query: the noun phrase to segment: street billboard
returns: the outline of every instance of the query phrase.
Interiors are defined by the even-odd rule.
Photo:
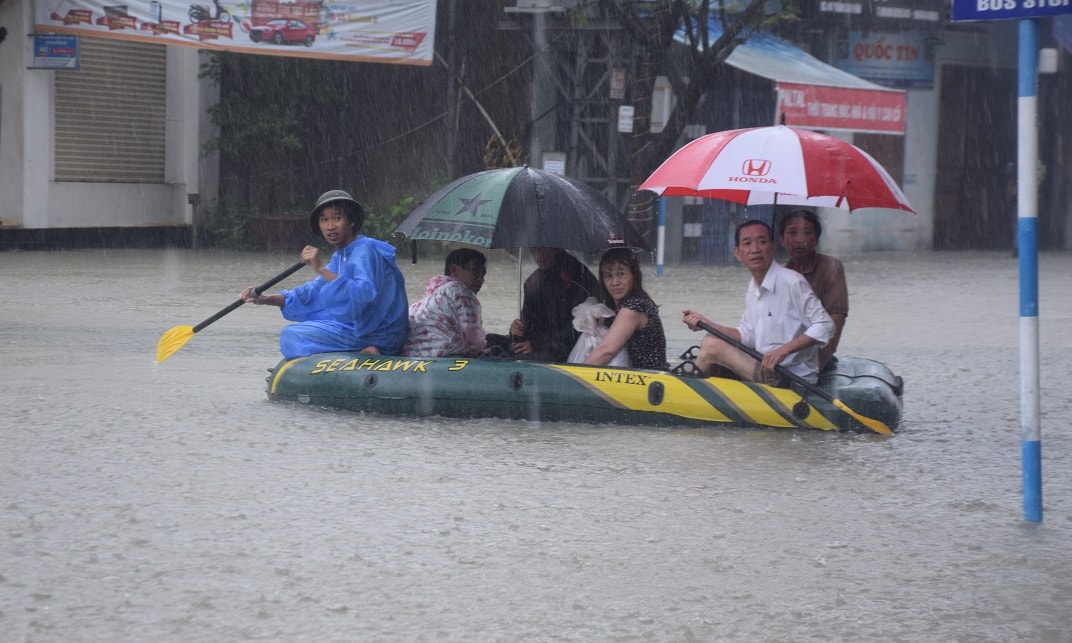
[[[436,8],[436,0],[179,0],[37,0],[34,29],[39,33],[81,35],[247,53],[341,60],[422,65],[430,65],[433,57]]]

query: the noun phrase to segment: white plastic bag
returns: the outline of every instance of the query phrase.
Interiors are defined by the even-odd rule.
[[[568,358],[569,363],[583,363],[594,348],[599,345],[608,332],[608,328],[601,323],[603,319],[613,317],[615,313],[607,306],[599,302],[593,297],[589,297],[573,309],[573,327],[581,333]],[[623,346],[607,365],[627,368],[631,366],[626,347]]]

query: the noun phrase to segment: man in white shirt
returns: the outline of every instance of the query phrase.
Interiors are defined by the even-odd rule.
[[[702,340],[696,366],[706,375],[715,364],[728,368],[743,380],[788,387],[789,381],[777,372],[778,365],[811,383],[818,382],[818,351],[834,334],[834,323],[803,276],[774,262],[775,248],[773,232],[768,224],[759,220],[747,220],[737,227],[734,255],[752,274],[746,294],[745,309],[738,327],[733,328],[713,323],[695,310],[685,309],[683,321],[692,331],[700,330],[700,323],[704,322],[743,345],[754,349],[764,356],[759,360],[713,334],[707,334]]]

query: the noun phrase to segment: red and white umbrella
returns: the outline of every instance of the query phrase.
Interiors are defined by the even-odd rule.
[[[863,208],[890,208],[914,212],[903,193],[883,167],[864,151],[844,141],[809,130],[781,125],[716,132],[693,140],[674,153],[637,188],[652,191],[661,196],[697,196],[719,199],[747,205],[781,204],[836,208],[852,211]]]

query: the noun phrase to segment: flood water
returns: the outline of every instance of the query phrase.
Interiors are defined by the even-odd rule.
[[[157,340],[171,326],[197,324],[235,300],[242,287],[263,282],[296,261],[297,254],[98,250],[0,253],[0,444],[0,637],[5,641],[717,641],[1068,641],[1072,630],[1072,394],[1072,252],[1040,257],[1041,396],[1044,522],[1023,521],[1020,449],[1018,266],[1007,253],[921,253],[844,257],[853,300],[840,352],[883,360],[906,381],[904,424],[896,436],[723,428],[702,429],[372,417],[266,401],[265,370],[275,365],[281,319],[276,308],[244,306],[202,331],[162,365],[153,364]],[[719,321],[736,324],[748,275],[739,267],[670,266],[660,278],[646,265],[646,286],[662,309],[671,354],[680,353],[699,338],[680,323],[680,310],[693,305]],[[504,333],[517,305],[517,265],[498,259],[490,267],[482,298],[488,329]],[[412,301],[441,263],[403,264]],[[299,271],[284,287],[310,277]]]

